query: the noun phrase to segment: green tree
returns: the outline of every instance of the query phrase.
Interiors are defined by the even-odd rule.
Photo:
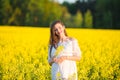
[[[3,2],[5,1],[1,0],[0,1],[0,25],[4,24],[3,23],[3,19],[2,21],[4,15],[3,10]]]
[[[79,9],[74,17],[74,27],[82,27],[82,20],[83,20],[81,12],[80,13]]]
[[[1,4],[0,2],[1,5],[0,6],[1,9],[0,10],[1,15],[0,16],[1,22],[0,24],[15,25],[24,25],[39,26],[49,26],[49,23],[54,20],[56,19],[60,19],[62,15],[62,8],[58,3],[47,0],[36,0],[38,1],[32,0],[0,0]]]
[[[63,21],[66,26],[67,27],[71,27],[71,15],[68,11],[66,7],[63,6],[62,9],[62,13],[61,20]]]
[[[119,3],[120,5],[120,0],[97,0],[96,11],[97,11],[96,15],[97,17],[96,21],[97,19],[97,24],[95,25],[99,26],[103,26],[103,28],[109,28],[120,29],[120,14],[119,16],[120,12],[120,10]]]
[[[93,21],[92,16],[90,10],[87,10],[86,14],[85,15],[85,27],[90,28],[92,28],[93,24],[92,26],[92,19]]]
[[[105,13],[103,17],[103,21],[105,22],[103,22],[104,24],[103,28],[112,28],[112,16],[111,11],[110,13],[109,11]]]
[[[0,13],[1,19],[1,24],[8,24],[8,20],[9,20],[12,14],[12,8],[9,2],[9,0],[1,0],[0,5],[1,3],[1,7],[0,11],[1,15]]]
[[[21,0],[2,0],[2,1],[1,5],[2,3],[1,7],[2,6],[1,10],[2,16],[1,20],[2,24],[13,25],[24,25],[25,23],[25,18],[27,10],[27,6],[28,0],[23,0],[25,1]]]
[[[42,0],[34,1],[36,0],[31,0],[29,4],[29,13],[27,13],[27,24],[31,25],[42,26],[49,26],[49,23],[56,19],[60,19],[60,18],[62,14],[62,10],[61,6],[57,3],[53,2],[51,2],[48,0]]]

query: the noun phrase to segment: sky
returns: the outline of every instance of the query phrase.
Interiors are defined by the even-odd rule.
[[[64,1],[72,3],[73,3],[77,0],[55,0],[59,2],[59,3],[63,3]]]

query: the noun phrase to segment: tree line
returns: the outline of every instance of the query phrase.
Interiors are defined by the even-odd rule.
[[[0,25],[6,25],[25,26],[33,26],[44,27],[48,27],[51,22],[58,19],[63,21],[65,23],[66,27],[87,28],[105,28],[116,29],[120,29],[120,6],[119,8],[120,1],[118,0],[76,0],[76,2],[75,3],[71,3],[65,2],[61,4],[58,3],[53,0],[0,0]]]

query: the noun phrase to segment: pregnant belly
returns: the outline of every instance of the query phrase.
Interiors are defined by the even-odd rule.
[[[63,77],[67,77],[72,74],[76,72],[76,65],[74,61],[70,61],[66,60],[60,64],[60,71]]]

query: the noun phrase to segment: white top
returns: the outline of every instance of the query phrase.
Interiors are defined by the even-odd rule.
[[[63,62],[59,64],[55,63],[53,63],[51,68],[52,80],[55,80],[63,78],[73,80],[77,80],[77,73],[76,62],[71,60],[64,60]],[[79,56],[80,57],[81,56],[81,52],[77,41],[76,39],[67,39],[67,40],[63,42],[59,42],[58,45],[58,46],[62,46],[62,48],[58,50],[58,48],[56,49],[53,47],[52,46],[51,53],[50,55],[50,48],[49,46],[48,57],[48,61],[50,62],[52,57],[56,55],[57,59],[58,58],[61,56]],[[50,56],[51,54],[51,58]]]

